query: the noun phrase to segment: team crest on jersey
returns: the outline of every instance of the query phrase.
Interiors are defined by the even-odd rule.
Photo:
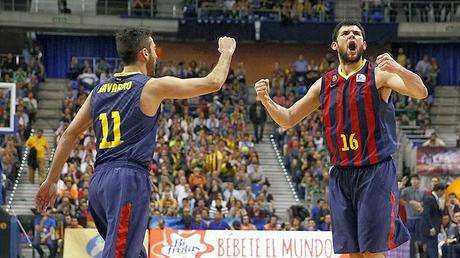
[[[366,80],[366,76],[363,74],[357,74],[356,81],[357,82],[365,82]]]
[[[330,87],[332,87],[336,86],[337,82],[337,75],[333,75],[332,78],[331,82]]]

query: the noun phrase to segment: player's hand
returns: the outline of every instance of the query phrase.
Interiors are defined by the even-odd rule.
[[[384,71],[392,73],[394,73],[398,71],[403,67],[393,59],[388,53],[384,53],[384,54],[378,56],[376,60],[376,63],[381,70]]]
[[[234,38],[228,37],[220,37],[218,41],[218,51],[221,53],[227,52],[228,53],[233,54],[236,48],[236,41]]]
[[[435,228],[431,228],[430,231],[430,236],[435,236],[436,234],[436,229]]]
[[[57,194],[57,187],[56,183],[52,183],[47,180],[45,180],[40,187],[38,193],[37,191],[36,200],[36,207],[38,212],[47,211],[45,210],[49,207],[53,207]]]
[[[261,101],[268,100],[269,98],[269,80],[267,79],[261,79],[255,83],[255,90],[258,97],[259,97]]]

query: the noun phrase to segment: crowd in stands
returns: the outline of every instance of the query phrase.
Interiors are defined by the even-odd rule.
[[[5,203],[6,191],[12,189],[14,180],[16,180],[24,145],[30,133],[30,125],[35,119],[38,107],[37,95],[39,84],[45,77],[45,72],[44,67],[41,61],[42,53],[39,46],[29,47],[25,46],[23,50],[22,56],[9,53],[5,55],[0,55],[0,82],[16,83],[16,112],[15,125],[17,129],[15,134],[0,134],[0,154],[3,173],[0,169],[0,204]],[[13,127],[10,123],[10,91],[3,87],[0,91],[0,127]]]
[[[335,6],[333,1],[327,0],[287,0],[283,1],[265,0],[236,0],[213,1],[207,0],[203,1],[191,0],[184,3],[184,17],[189,18],[196,17],[199,13],[200,18],[207,18],[237,20],[280,20],[284,23],[302,22],[311,21],[313,22],[318,21],[335,21],[334,12]]]

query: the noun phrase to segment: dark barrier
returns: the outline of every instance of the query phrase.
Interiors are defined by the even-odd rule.
[[[7,212],[0,207],[0,258],[14,258],[18,257],[19,243],[19,230],[17,221],[15,217],[11,217]]]
[[[255,34],[254,23],[250,22],[245,23],[222,20],[223,21],[210,20],[202,19],[200,20],[182,20],[179,24],[179,28],[177,38],[181,40],[197,39],[204,40],[213,40],[217,39],[222,36],[228,36],[236,38],[238,40],[255,40]]]
[[[286,24],[275,22],[266,21],[261,23],[260,35],[260,39],[264,41],[293,41],[298,42],[321,43],[330,43],[332,32],[337,23],[308,23]],[[376,24],[370,23],[368,24],[363,24],[366,34],[367,42],[371,43],[375,42],[382,43],[393,41],[397,39],[398,25],[397,23],[386,23]]]

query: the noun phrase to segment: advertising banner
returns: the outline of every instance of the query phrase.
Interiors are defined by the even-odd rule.
[[[429,176],[440,175],[460,175],[460,148],[436,147],[421,147],[417,148],[416,155],[416,170],[418,174],[423,175]]]
[[[207,258],[230,257],[282,257],[286,258],[291,257],[319,257],[323,258],[332,257],[341,257],[333,254],[332,237],[331,232],[285,231],[226,231],[210,230],[206,231],[198,230],[156,230],[150,230],[150,257],[161,258]]]
[[[64,253],[63,258],[98,258],[102,257],[102,251],[104,247],[104,241],[97,231],[96,229],[69,229],[69,228],[65,230],[64,247]],[[144,246],[148,251],[148,234],[146,231],[146,235],[144,239]]]

